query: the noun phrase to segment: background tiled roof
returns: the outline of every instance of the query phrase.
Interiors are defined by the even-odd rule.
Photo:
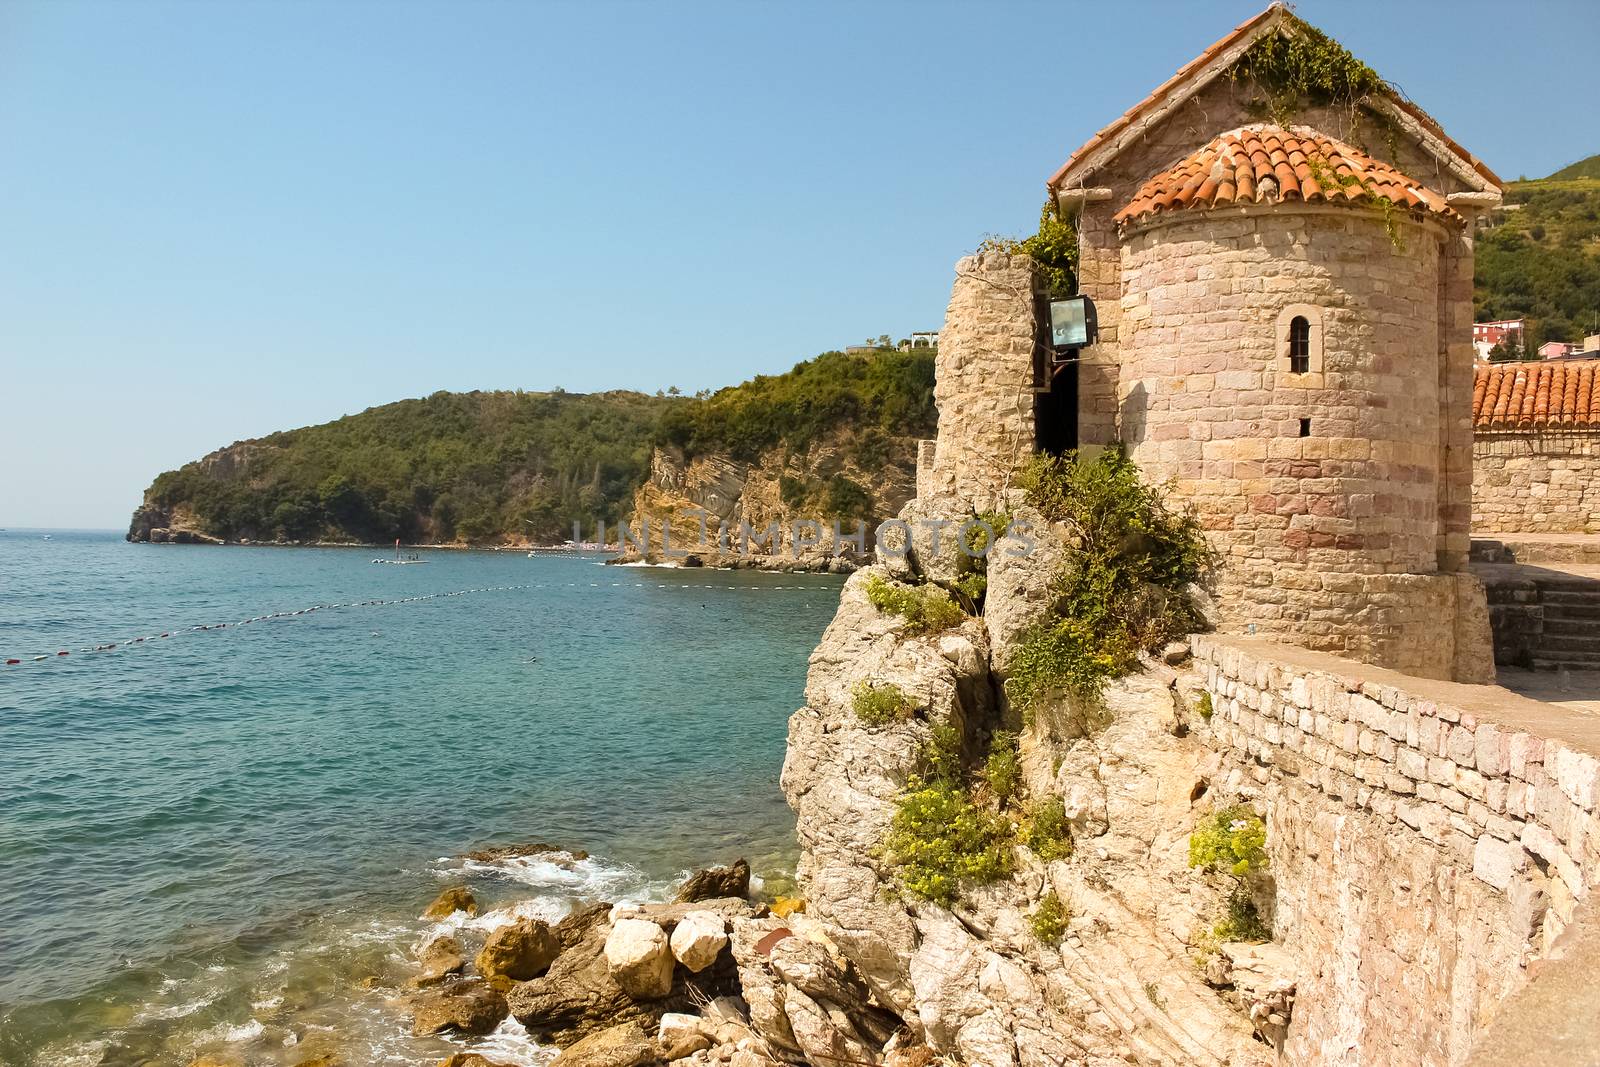
[[[1136,221],[1165,211],[1267,202],[1295,201],[1357,204],[1373,202],[1383,196],[1399,207],[1460,221],[1460,216],[1449,207],[1443,194],[1426,188],[1389,165],[1307,127],[1282,128],[1265,124],[1223,133],[1202,148],[1146,182],[1130,202],[1114,217],[1118,223]]]
[[[1480,364],[1476,369],[1473,396],[1473,422],[1477,430],[1588,429],[1600,431],[1600,359]]]

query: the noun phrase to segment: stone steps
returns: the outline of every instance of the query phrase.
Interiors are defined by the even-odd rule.
[[[1563,631],[1552,629],[1547,620],[1545,632],[1539,648],[1540,653],[1561,653],[1564,658],[1590,654],[1600,658],[1600,637],[1588,634],[1570,634]]]
[[[1558,619],[1565,623],[1592,622],[1600,625],[1600,598],[1587,603],[1550,603],[1545,605],[1544,612],[1545,619]]]

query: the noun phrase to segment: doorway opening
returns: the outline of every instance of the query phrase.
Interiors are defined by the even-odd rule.
[[[1036,447],[1041,451],[1054,455],[1061,455],[1076,448],[1078,444],[1078,352],[1072,351],[1064,357],[1047,355],[1045,368],[1046,386],[1035,396]]]

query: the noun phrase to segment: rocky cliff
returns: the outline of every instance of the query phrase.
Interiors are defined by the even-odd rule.
[[[1192,677],[1161,663],[1110,688],[1104,726],[1089,731],[1069,714],[1034,715],[1026,727],[1007,710],[999,682],[1020,631],[1044,611],[1042,596],[1058,556],[1047,550],[1009,559],[1003,539],[991,577],[985,613],[937,636],[906,636],[902,622],[875,609],[865,591],[880,567],[859,571],[846,585],[838,611],[811,660],[804,707],[792,717],[782,786],[796,812],[809,916],[831,927],[832,939],[880,1000],[936,1050],[972,1065],[1271,1063],[1269,1011],[1259,1010],[1272,996],[1284,998],[1266,951],[1241,945],[1217,950],[1210,979],[1190,958],[1205,949],[1203,933],[1224,908],[1224,886],[1188,869],[1187,839],[1201,813],[1209,752],[1192,733]],[[922,753],[941,727],[955,728],[965,760],[976,761],[1001,729],[1018,729],[1025,790],[1037,797],[1060,796],[1075,845],[1069,857],[1045,859],[1019,844],[1011,877],[969,891],[948,907],[907,894],[884,848],[900,798],[922,768]],[[852,707],[861,684],[896,686],[920,705],[914,716],[886,726],[867,725]],[[1059,939],[1039,937],[1033,921],[1047,897],[1066,904]],[[944,569],[926,553],[910,559],[911,571],[924,576]]]
[[[693,565],[845,571],[862,564],[872,546],[872,533],[883,518],[895,515],[915,493],[915,438],[877,434],[869,444],[857,427],[841,424],[797,449],[784,443],[762,450],[753,461],[742,461],[722,450],[688,456],[676,445],[659,446],[652,457],[649,477],[635,495],[628,525],[639,543],[631,543],[622,561],[689,562]]]

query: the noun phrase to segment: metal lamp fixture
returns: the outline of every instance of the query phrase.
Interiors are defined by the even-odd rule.
[[[1094,303],[1086,296],[1076,296],[1067,298],[1050,300],[1049,306],[1052,347],[1058,349],[1076,349],[1089,346],[1095,342],[1097,334],[1097,324]]]

